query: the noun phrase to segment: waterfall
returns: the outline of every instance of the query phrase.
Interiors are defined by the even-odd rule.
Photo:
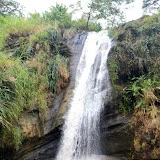
[[[102,31],[98,33],[93,32],[89,33],[85,42],[81,57],[78,66],[76,76],[76,82],[75,87],[72,98],[69,105],[69,109],[65,118],[65,123],[63,129],[63,134],[59,150],[57,155],[56,160],[84,160],[95,159],[91,156],[99,155],[101,154],[100,149],[100,138],[99,134],[100,114],[102,110],[104,105],[104,101],[108,99],[110,95],[110,86],[107,65],[107,61],[108,53],[111,47],[111,41],[108,36],[107,31]]]

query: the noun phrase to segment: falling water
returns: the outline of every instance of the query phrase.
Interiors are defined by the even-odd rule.
[[[107,66],[107,59],[108,53],[111,47],[111,42],[107,35],[107,31],[102,31],[98,33],[93,32],[88,34],[78,66],[76,76],[76,82],[74,92],[70,103],[68,112],[65,118],[65,124],[63,129],[63,133],[64,133],[62,138],[61,143],[58,154],[56,160],[85,160],[94,159],[93,157],[100,154],[100,138],[99,133],[100,113],[103,109],[104,103],[109,97],[110,89],[108,73]]]

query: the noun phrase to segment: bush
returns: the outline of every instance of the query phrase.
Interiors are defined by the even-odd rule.
[[[8,16],[4,18],[5,17],[0,16],[0,47],[1,51],[5,47],[10,45],[7,43],[10,43],[18,38],[23,37],[28,37],[33,34],[39,32],[43,31],[46,27],[42,20],[41,20],[38,16],[36,20],[32,17],[27,19],[21,16],[17,17],[12,16]]]
[[[24,139],[23,133],[19,120],[23,112],[35,110],[36,109],[39,113],[44,112],[53,100],[53,94],[59,93],[68,83],[69,79],[68,64],[68,58],[61,55],[61,47],[63,51],[66,46],[62,42],[62,31],[59,27],[59,23],[63,22],[60,27],[69,27],[71,20],[71,18],[69,14],[65,17],[68,22],[65,22],[62,15],[67,13],[65,8],[58,6],[58,12],[56,9],[55,13],[61,13],[60,16],[62,18],[53,19],[53,25],[47,23],[44,20],[38,13],[30,14],[29,18],[9,16],[4,17],[0,15],[0,51],[1,49],[0,58],[0,131],[1,135],[0,140],[0,147],[8,147],[14,149],[18,149]],[[50,20],[51,17],[49,15],[48,20]],[[43,122],[43,116],[41,120]],[[48,14],[52,16],[49,12]]]
[[[73,26],[79,30],[86,30],[87,24],[87,19],[84,17],[83,17],[79,19],[75,21],[74,20],[74,25]],[[89,22],[88,30],[90,31],[94,31],[98,32],[98,31],[102,30],[102,28],[100,24],[99,23],[95,23]]]
[[[53,59],[48,62],[48,78],[50,89],[53,92],[60,92],[66,85],[69,79],[68,64],[68,60],[64,57],[58,54],[57,55],[53,57]]]
[[[0,91],[1,89],[0,96],[0,125],[2,129],[2,133],[0,145],[3,146],[7,144],[9,146],[16,148],[21,144],[22,136],[20,127],[18,121],[22,111],[25,109],[34,108],[38,108],[41,110],[45,110],[47,107],[47,102],[46,100],[47,96],[47,91],[43,86],[47,84],[47,79],[40,75],[37,75],[37,73],[31,72],[29,68],[28,68],[17,59],[10,59],[6,56],[4,54],[0,53]]]
[[[160,93],[160,89],[159,85],[160,85],[159,79],[152,79],[152,80],[146,77],[142,76],[143,77],[136,78],[132,84],[127,88],[126,87],[125,93],[123,98],[123,102],[122,106],[125,111],[132,110],[134,109],[133,113],[133,117],[131,121],[131,126],[134,127],[135,133],[134,143],[135,153],[133,153],[141,156],[139,157],[145,159],[146,157],[150,159],[157,159],[160,155],[159,146],[159,142],[158,144],[157,140],[160,135],[159,128],[160,124],[159,117],[160,109],[159,111]]]
[[[72,16],[71,14],[67,12],[67,8],[64,6],[56,4],[56,6],[55,7],[51,7],[49,13],[47,10],[43,15],[43,17],[45,21],[51,24],[55,23],[55,21],[57,22],[61,29],[62,28],[70,28],[72,25]]]

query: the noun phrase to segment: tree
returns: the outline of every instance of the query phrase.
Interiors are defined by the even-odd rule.
[[[22,9],[20,5],[21,4],[13,0],[0,0],[0,14],[3,15],[10,15],[15,14],[19,13],[17,14],[21,13],[21,9]]]
[[[134,1],[135,0],[90,0],[90,2],[88,4],[86,11],[83,12],[83,16],[86,17],[87,20],[86,29],[88,29],[88,25],[90,21],[97,21],[99,19],[105,19],[107,22],[108,26],[112,27],[116,25],[116,24],[124,19],[124,15],[122,11],[121,10],[121,5],[124,4],[128,4]],[[84,10],[81,1],[80,2],[79,0],[77,4],[73,6],[73,5],[70,7],[74,8],[74,12],[78,10]]]
[[[72,16],[71,14],[67,12],[67,8],[66,7],[62,5],[56,4],[56,6],[52,6],[50,9],[50,11],[46,11],[43,15],[43,18],[47,21],[51,23],[55,21],[60,22],[58,23],[64,27],[69,28],[72,22]]]
[[[160,0],[143,0],[143,4],[142,8],[146,11],[152,12],[151,11],[160,9]]]

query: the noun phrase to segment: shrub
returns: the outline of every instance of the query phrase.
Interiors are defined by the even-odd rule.
[[[85,17],[81,17],[81,18],[75,21],[74,20],[74,25],[73,26],[79,30],[86,30],[87,24],[87,19]],[[102,28],[100,24],[98,23],[89,22],[88,30],[90,31],[94,31],[98,32],[98,31],[102,30]]]
[[[22,142],[24,138],[20,124],[19,120],[21,116],[24,111],[33,110],[38,110],[38,112],[44,112],[50,104],[51,100],[53,94],[58,93],[68,84],[69,77],[68,68],[68,58],[60,55],[61,51],[60,45],[64,44],[61,42],[62,38],[61,29],[59,28],[58,23],[54,21],[52,27],[44,21],[45,20],[37,13],[31,14],[29,18],[25,18],[21,16],[17,17],[10,16],[2,17],[0,15],[0,49],[3,53],[0,53],[0,131],[1,135],[0,140],[0,147],[9,147],[13,149],[18,149]],[[63,14],[67,12],[64,9]],[[66,27],[66,23],[63,25]]]
[[[35,107],[40,109],[41,110],[45,110],[47,106],[47,102],[46,100],[47,96],[47,91],[43,86],[47,84],[47,79],[37,73],[32,72],[23,64],[22,64],[20,60],[16,59],[10,59],[6,56],[4,54],[0,53],[0,91],[1,89],[0,96],[0,125],[2,128],[1,146],[4,146],[6,144],[12,147],[16,148],[20,145],[22,137],[21,130],[19,127],[18,121],[21,113],[24,109],[35,108]]]
[[[54,58],[47,63],[49,63],[48,66],[48,75],[49,85],[52,92],[58,92],[62,90],[66,85],[69,79],[68,64],[68,60],[64,57],[58,54],[57,55],[53,57]]]
[[[8,16],[6,17],[0,17],[0,36],[0,49],[1,49],[9,45],[10,44],[7,44],[12,42],[12,40],[16,40],[18,38],[23,37],[27,37],[33,34],[44,30],[46,27],[39,17],[36,21],[34,18],[27,18],[27,19],[21,16],[17,17],[12,16]]]
[[[61,28],[68,28],[72,26],[72,16],[71,14],[67,12],[67,8],[64,6],[56,4],[56,6],[55,7],[51,7],[50,10],[51,11],[46,11],[43,15],[44,20],[47,22],[52,24],[55,23],[55,20]]]

